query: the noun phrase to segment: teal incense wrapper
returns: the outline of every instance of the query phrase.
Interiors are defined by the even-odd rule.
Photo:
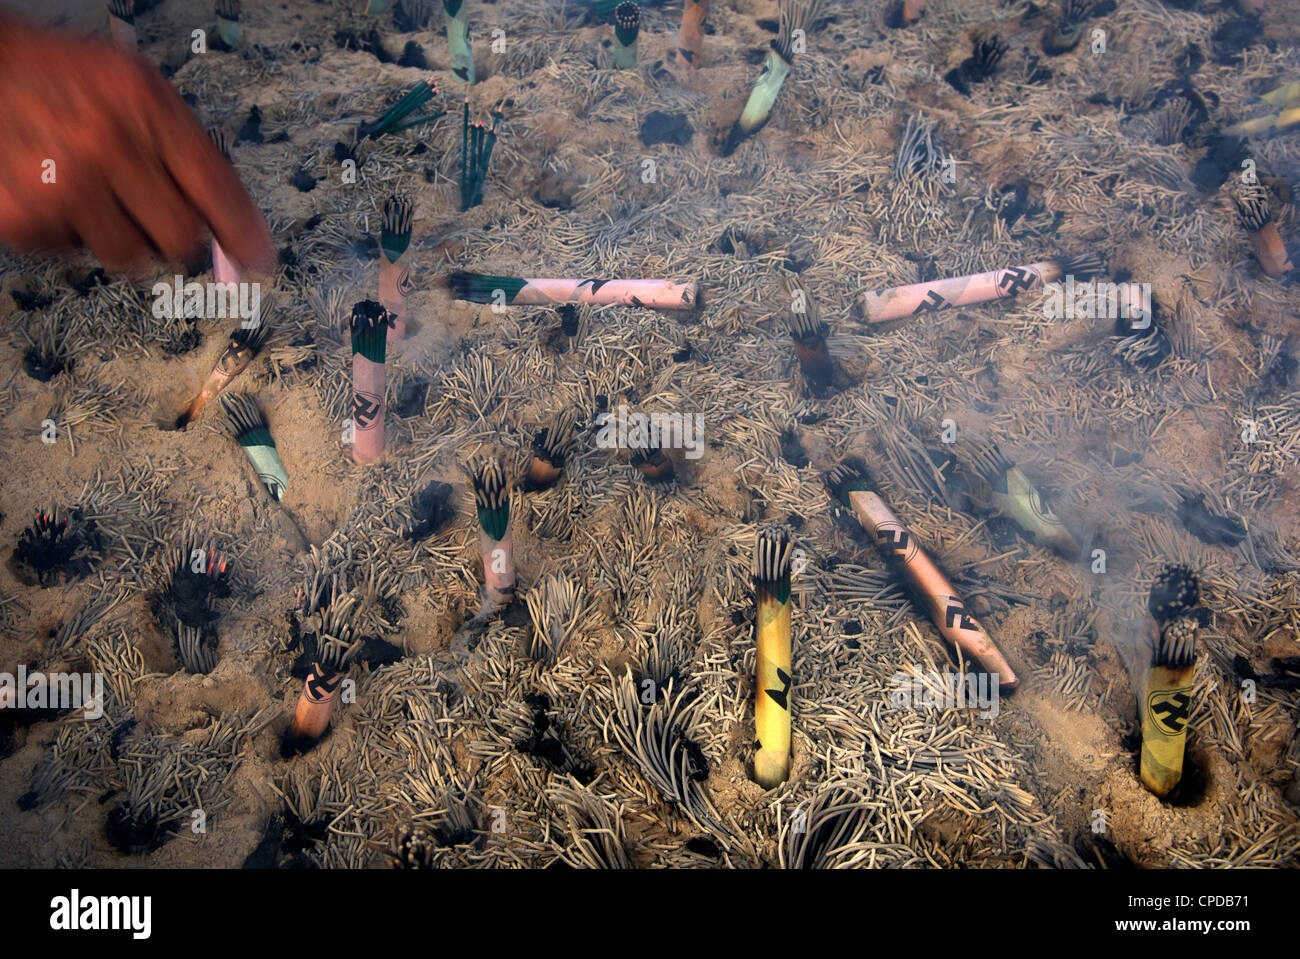
[[[452,71],[458,78],[471,85],[475,82],[475,72],[464,0],[444,0],[444,8],[446,12],[446,27]]]
[[[615,35],[614,60],[617,69],[633,69],[637,67],[638,55],[637,46],[640,22],[640,8],[636,3],[626,0],[614,10]]]
[[[239,0],[217,0],[216,7],[218,34],[222,42],[232,50],[238,48],[240,36],[240,26],[239,21],[241,10]]]
[[[289,482],[289,477],[279,457],[265,417],[255,401],[241,393],[227,393],[222,395],[221,401],[226,414],[228,427],[247,456],[259,478],[275,501],[281,502]]]

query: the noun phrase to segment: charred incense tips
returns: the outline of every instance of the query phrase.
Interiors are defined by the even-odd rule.
[[[614,13],[615,35],[614,62],[617,69],[636,69],[638,56],[637,45],[640,22],[640,8],[636,3],[626,0],[616,7]],[[691,6],[696,0],[686,0],[687,7]]]
[[[991,488],[993,503],[997,510],[1012,519],[1040,545],[1051,547],[1066,558],[1073,560],[1078,558],[1080,547],[1074,536],[1043,500],[1039,492],[1013,463],[1003,455],[995,444],[975,442],[970,447],[969,462],[975,471]]]
[[[446,16],[446,32],[448,40],[452,72],[461,80],[469,84],[475,83],[475,70],[470,41],[465,0],[442,0]]]
[[[629,438],[631,449],[631,462],[647,482],[654,484],[667,483],[675,478],[675,467],[672,460],[653,439],[647,439],[640,445],[635,445],[641,440]]]
[[[447,285],[455,298],[475,303],[530,306],[554,306],[565,303],[595,305],[618,304],[662,310],[692,310],[698,305],[700,288],[696,282],[677,282],[660,279],[629,280],[613,279],[527,278],[456,272],[447,277]]]
[[[279,457],[265,417],[258,405],[251,397],[241,393],[227,393],[222,396],[221,403],[226,415],[227,427],[247,456],[259,478],[275,501],[281,501],[288,484],[288,475]]]
[[[997,300],[1041,287],[1044,283],[1055,282],[1066,276],[1073,276],[1076,281],[1084,281],[1101,272],[1104,267],[1098,257],[1089,254],[1077,257],[1058,257],[1035,263],[979,274],[943,279],[861,294],[855,302],[855,313],[869,323],[882,323],[932,312],[952,306],[965,306]]]
[[[480,121],[471,122],[469,116],[469,101],[467,97],[464,106],[462,133],[461,205],[462,212],[482,203],[484,183],[497,136],[497,127],[502,115],[499,104],[492,112],[490,126]]]
[[[788,778],[790,769],[792,672],[791,637],[791,541],[789,531],[783,527],[770,527],[760,531],[756,542],[753,565],[756,612],[757,676],[755,702],[756,750],[754,762],[755,780],[766,789],[775,788]]]
[[[795,53],[803,53],[807,34],[815,20],[820,0],[784,0],[780,5],[780,29],[777,39],[773,41],[762,71],[739,118],[731,129],[720,150],[722,156],[730,156],[740,142],[758,132],[768,121],[780,90],[793,65]]]
[[[503,605],[513,598],[516,582],[513,548],[513,539],[510,526],[510,492],[504,467],[499,459],[484,459],[472,464],[470,468],[478,519],[480,552],[484,568],[484,597],[490,604]]]
[[[120,47],[133,51],[137,49],[137,34],[134,22],[135,7],[134,0],[109,0],[108,4],[110,33],[113,40]]]
[[[702,65],[702,27],[708,13],[709,0],[684,0],[682,20],[679,34],[678,55],[689,67],[698,68]]]
[[[359,125],[357,132],[359,139],[369,138],[374,139],[385,134],[396,132],[433,120],[443,115],[446,111],[442,110],[410,120],[406,119],[440,91],[437,84],[431,77],[419,82],[376,120],[364,122]]]
[[[410,288],[409,272],[404,261],[404,255],[409,245],[412,232],[414,204],[412,198],[405,194],[393,194],[384,203],[380,243],[382,257],[379,278],[379,302],[395,317],[387,335],[390,340],[399,340],[406,335],[406,301]]]
[[[1143,782],[1156,796],[1168,797],[1182,778],[1188,719],[1192,711],[1197,631],[1209,616],[1200,606],[1199,581],[1193,572],[1183,566],[1169,566],[1154,581],[1148,600],[1148,608],[1154,620],[1152,655],[1140,701],[1142,713],[1142,738],[1140,773]]]
[[[353,638],[355,605],[354,596],[344,596],[336,579],[328,599],[328,605],[308,613],[303,624],[304,640],[314,640],[314,660],[306,679],[290,726],[282,742],[281,751],[285,757],[307,751],[323,737],[328,729],[331,716],[340,699],[344,674],[361,648],[362,640]]]
[[[886,18],[886,25],[892,28],[901,28],[913,25],[921,18],[925,9],[925,0],[903,0],[893,8]]]
[[[952,69],[943,78],[955,89],[963,95],[969,95],[970,91],[969,84],[982,82],[991,77],[1008,49],[1007,44],[997,35],[975,39],[972,54],[957,67]]]
[[[184,668],[191,673],[209,673],[216,665],[218,640],[215,628],[217,615],[213,609],[213,598],[229,596],[230,590],[226,581],[229,564],[208,541],[200,541],[192,531],[187,530],[182,540],[171,553],[164,574],[164,588],[154,601],[155,616],[164,628],[175,633],[176,652]]]
[[[826,345],[825,339],[827,327],[820,319],[819,310],[799,281],[787,276],[784,282],[790,305],[789,312],[790,331],[795,351],[806,381],[812,393],[817,396],[824,396],[831,388],[834,376],[834,366]]]
[[[1003,694],[1015,690],[1019,681],[1009,664],[980,624],[968,611],[948,579],[927,553],[916,537],[891,511],[880,496],[870,488],[873,484],[865,464],[856,458],[848,458],[825,475],[825,482],[832,495],[852,509],[865,530],[873,539],[879,551],[908,589],[917,605],[927,612],[939,633],[996,679]]]
[[[75,508],[63,516],[57,508],[38,513],[33,523],[22,531],[8,564],[15,577],[25,585],[45,588],[60,581],[71,581],[87,576],[100,557],[103,547],[103,537],[93,519],[86,518],[80,509]]]
[[[1262,186],[1258,183],[1239,187],[1234,197],[1241,222],[1248,232],[1251,246],[1262,270],[1271,277],[1280,277],[1291,271],[1293,266],[1285,245],[1272,218],[1267,196]]]
[[[352,416],[353,434],[352,455],[355,462],[361,465],[376,463],[382,458],[384,441],[386,378],[386,350],[389,331],[395,321],[395,316],[376,301],[366,300],[354,305],[351,321],[351,341],[353,356],[353,399]]]
[[[215,11],[217,16],[218,34],[221,40],[232,51],[238,47],[240,36],[240,0],[216,0]]]
[[[1096,0],[1061,0],[1059,19],[1055,28],[1049,29],[1044,35],[1042,45],[1043,51],[1050,56],[1057,56],[1075,49],[1081,39],[1085,22],[1091,16]]]
[[[530,492],[549,488],[560,478],[567,457],[575,443],[575,429],[578,418],[578,410],[569,406],[556,415],[551,425],[538,431],[533,440],[531,461],[522,485],[523,490]]]
[[[229,341],[197,397],[176,421],[176,429],[184,429],[201,414],[202,410],[232,382],[237,376],[245,370],[265,344],[270,332],[270,325],[262,315],[255,326],[248,328],[241,327],[231,332]]]

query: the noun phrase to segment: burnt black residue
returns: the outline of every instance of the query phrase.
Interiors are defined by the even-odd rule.
[[[66,516],[57,518],[49,514],[41,513],[32,525],[24,529],[9,562],[9,568],[24,585],[46,587],[57,582],[78,580],[88,575],[101,558],[104,546],[103,537],[94,520],[87,519],[78,508]]]
[[[430,68],[421,45],[412,40],[407,42],[400,57],[397,62],[398,66],[414,68],[424,70]]]
[[[1244,540],[1247,530],[1241,519],[1235,516],[1217,514],[1209,509],[1205,502],[1205,494],[1180,490],[1181,501],[1178,507],[1177,514],[1180,521],[1189,532],[1207,544],[1234,547]]]
[[[305,170],[299,169],[293,176],[290,181],[291,185],[301,192],[309,192],[315,189],[319,181],[316,177],[312,175]]]
[[[372,27],[369,31],[358,33],[348,30],[337,31],[334,35],[334,42],[338,48],[346,50],[354,50],[371,54],[381,63],[392,63],[394,58],[383,46],[382,42],[377,30]]]
[[[70,287],[81,296],[87,295],[96,287],[107,285],[109,281],[107,276],[102,268],[97,267],[82,276],[74,277],[69,274],[67,281]]]
[[[248,116],[238,132],[235,141],[235,145],[246,143],[258,145],[262,144],[264,140],[261,130],[262,114],[259,107],[255,105],[251,108]]]
[[[1215,29],[1211,37],[1211,55],[1216,62],[1222,64],[1231,64],[1239,61],[1247,48],[1256,43],[1266,43],[1270,50],[1275,45],[1263,39],[1260,19],[1257,15],[1249,14],[1228,19]]]
[[[403,532],[404,538],[419,541],[442,530],[455,518],[456,512],[452,503],[453,489],[449,484],[435,480],[427,485],[413,496],[412,511],[412,525]]]
[[[1000,36],[995,35],[975,41],[973,54],[956,67],[946,73],[944,79],[955,89],[964,95],[970,95],[970,84],[984,82],[994,74],[1001,60],[1008,48]]]
[[[1103,835],[1095,834],[1085,830],[1077,835],[1074,842],[1074,849],[1089,867],[1116,870],[1128,870],[1137,868],[1134,862],[1109,839]]]
[[[180,355],[196,349],[203,341],[202,333],[193,322],[188,322],[174,331],[161,345],[161,349],[171,355]]]
[[[426,381],[414,379],[408,379],[403,385],[392,407],[393,412],[404,419],[423,414],[430,383]]]
[[[671,143],[681,146],[689,143],[695,131],[684,114],[671,114],[656,110],[647,115],[640,128],[640,138],[647,147],[662,143]]]
[[[155,816],[138,821],[132,817],[125,804],[119,804],[110,812],[105,825],[105,833],[110,843],[122,853],[130,855],[140,855],[155,851],[178,833],[180,821],[173,819],[160,822]]]
[[[692,853],[714,859],[720,858],[721,852],[718,846],[712,841],[704,837],[692,837],[685,845],[686,850]]]
[[[53,303],[53,297],[17,289],[12,289],[10,294],[15,303],[20,310],[31,312],[46,309]]]
[[[1228,136],[1216,132],[1205,135],[1206,151],[1204,155],[1196,164],[1190,176],[1191,180],[1202,193],[1208,194],[1213,193],[1235,172],[1241,170],[1241,162],[1248,156],[1248,150],[1240,138]]]
[[[380,254],[378,241],[374,235],[366,235],[354,239],[345,252],[354,259],[370,261],[377,260]]]
[[[780,435],[780,450],[782,458],[797,468],[803,468],[809,464],[809,459],[801,443],[797,433],[793,430],[788,428]]]
[[[529,735],[513,744],[517,750],[544,761],[557,771],[571,774],[584,786],[596,778],[593,766],[575,760],[562,739],[560,729],[553,724],[548,714],[551,709],[549,697],[541,693],[527,694],[524,698],[532,713],[531,721],[532,727]]]
[[[47,382],[66,370],[71,371],[74,362],[60,349],[49,351],[32,346],[23,355],[22,366],[25,373],[31,378],[40,382]]]

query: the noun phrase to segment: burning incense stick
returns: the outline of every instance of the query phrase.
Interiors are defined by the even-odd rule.
[[[914,599],[929,615],[940,634],[998,680],[1001,692],[1007,693],[1015,689],[1019,681],[1009,664],[976,619],[971,615],[947,578],[927,553],[916,537],[889,509],[880,496],[870,488],[874,485],[862,460],[848,458],[826,475],[826,483],[834,498],[850,507],[864,528],[872,537],[879,551],[910,591]]]
[[[221,403],[226,415],[229,430],[245,453],[259,478],[274,500],[281,502],[288,485],[289,478],[276,450],[266,418],[255,401],[244,393],[225,393],[221,398]]]
[[[240,34],[240,0],[216,0],[215,7],[217,18],[218,34],[223,43],[232,50],[238,49]]]
[[[527,492],[542,490],[550,487],[560,478],[565,462],[575,443],[575,429],[578,417],[577,408],[569,407],[557,414],[551,425],[540,430],[535,435],[532,446],[532,456],[528,470],[523,480],[522,489]]]
[[[113,40],[120,47],[134,51],[138,48],[137,33],[134,21],[134,0],[108,0],[110,34]]]
[[[446,14],[446,31],[448,40],[452,72],[461,80],[472,85],[475,81],[475,72],[464,0],[442,0]]]
[[[344,674],[363,645],[360,639],[353,640],[355,604],[355,597],[342,595],[339,583],[335,579],[322,610],[312,600],[306,622],[316,624],[314,662],[305,682],[293,719],[282,744],[282,755],[305,752],[317,743],[327,732],[332,714],[339,701]]]
[[[925,0],[902,0],[891,12],[886,19],[886,24],[892,28],[901,28],[913,25],[921,18],[925,9]]]
[[[510,524],[510,493],[503,464],[497,459],[488,459],[472,465],[471,472],[478,518],[478,536],[484,571],[484,608],[498,609],[513,600],[516,583],[513,549],[513,539]]]
[[[1061,0],[1059,20],[1055,28],[1051,29],[1044,35],[1042,45],[1043,51],[1050,56],[1057,56],[1068,52],[1076,48],[1082,36],[1085,22],[1091,16],[1096,0]]]
[[[1101,272],[1103,267],[1099,257],[1087,254],[1079,257],[1058,257],[1031,264],[967,276],[948,278],[878,291],[865,292],[855,301],[854,312],[868,323],[881,323],[935,311],[952,306],[966,306],[1005,298],[1072,275],[1078,281],[1086,281]]]
[[[637,45],[640,22],[640,9],[637,3],[624,1],[616,7],[614,12],[615,36],[614,62],[617,69],[636,69],[638,57]],[[687,7],[706,5],[707,0],[698,4],[695,0],[687,0]]]
[[[756,613],[757,675],[755,698],[756,751],[754,762],[755,780],[766,789],[775,788],[788,778],[790,769],[792,671],[790,580],[791,541],[789,531],[783,527],[770,527],[759,532],[754,552],[754,585]]]
[[[467,97],[464,106],[462,133],[461,202],[462,212],[482,203],[483,187],[497,136],[497,126],[502,117],[499,103],[492,112],[490,126],[479,121],[469,122],[469,101]]]
[[[1281,277],[1293,269],[1286,247],[1272,218],[1266,193],[1260,184],[1239,186],[1235,199],[1240,219],[1249,233],[1251,246],[1262,270],[1271,277]]]
[[[356,304],[353,309],[351,323],[351,339],[353,355],[353,411],[354,440],[351,453],[355,462],[361,465],[374,464],[382,458],[384,442],[386,377],[385,363],[388,331],[396,318],[377,301],[366,300]]]
[[[1141,778],[1148,789],[1162,798],[1168,796],[1181,780],[1185,749],[1188,718],[1192,709],[1197,633],[1207,614],[1199,606],[1199,581],[1187,567],[1173,566],[1166,568],[1153,584],[1148,601],[1148,608],[1154,620],[1153,629],[1157,634],[1152,651],[1151,664],[1146,674],[1141,702],[1142,717]]]
[[[260,317],[257,325],[248,329],[241,327],[231,332],[228,343],[198,395],[176,421],[176,429],[184,429],[201,414],[202,410],[241,373],[245,370],[264,345],[270,333],[270,324]]]
[[[814,395],[823,396],[831,389],[834,375],[834,366],[826,345],[825,336],[828,328],[820,319],[819,310],[799,281],[787,276],[784,281],[790,305],[789,314],[790,329],[793,345],[806,381]]]
[[[369,121],[359,124],[357,132],[359,139],[375,139],[385,134],[399,131],[438,118],[447,111],[442,110],[411,120],[405,119],[440,91],[437,84],[432,78],[425,78],[418,83],[375,121]]]
[[[971,446],[969,461],[974,471],[991,486],[993,503],[999,511],[1012,519],[1040,545],[1051,547],[1067,558],[1073,560],[1078,558],[1080,547],[1074,536],[1043,500],[1039,492],[1016,466],[1002,454],[995,444],[975,442]]]
[[[524,278],[457,272],[449,276],[447,284],[455,298],[477,303],[502,303],[506,305],[537,306],[553,306],[564,303],[578,303],[590,305],[620,304],[663,310],[693,310],[699,301],[699,285],[692,281],[681,283],[660,279],[622,280]]]
[[[230,259],[214,236],[211,241],[211,250],[214,280],[219,283],[227,284],[240,282],[241,276],[238,266]],[[208,131],[209,137],[228,162],[231,159],[227,137],[223,131],[215,127],[210,127]]]
[[[697,69],[703,64],[702,51],[703,46],[702,29],[703,23],[708,13],[709,0],[684,0],[682,20],[680,29],[678,50],[680,58],[689,66]]]
[[[793,65],[795,50],[794,36],[797,31],[801,41],[814,21],[820,0],[782,0],[780,7],[780,29],[777,39],[773,41],[762,71],[739,118],[733,126],[720,150],[722,157],[731,155],[740,142],[758,132],[768,121],[780,90]]]
[[[410,289],[409,272],[403,259],[411,238],[414,206],[411,196],[404,194],[394,194],[387,199],[384,206],[380,241],[381,259],[379,279],[379,303],[395,317],[387,337],[393,341],[400,340],[406,334],[406,299]]]

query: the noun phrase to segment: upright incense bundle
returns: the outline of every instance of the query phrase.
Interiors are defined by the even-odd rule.
[[[565,303],[578,303],[592,305],[620,304],[663,310],[692,310],[697,306],[700,286],[694,282],[677,282],[661,279],[624,280],[528,278],[456,272],[448,277],[447,284],[455,298],[477,303],[501,303],[505,305],[538,306],[554,306]]]
[[[626,0],[616,7],[614,12],[615,34],[614,63],[617,69],[636,69],[638,58],[637,45],[640,22],[640,8],[636,3]],[[695,0],[687,0],[687,7],[691,6]]]
[[[1240,220],[1248,232],[1251,246],[1262,270],[1271,277],[1280,277],[1291,271],[1294,267],[1275,223],[1272,219],[1267,196],[1259,184],[1240,187],[1235,197]]]
[[[684,0],[683,12],[679,38],[679,56],[689,67],[698,68],[702,65],[702,27],[708,13],[708,0]]]
[[[409,272],[403,259],[411,238],[414,206],[411,196],[404,194],[394,194],[387,199],[384,206],[380,241],[381,259],[379,278],[379,303],[395,317],[387,337],[391,340],[400,340],[406,334],[406,299],[410,289]]]
[[[374,464],[382,458],[384,442],[386,375],[386,352],[388,333],[396,318],[377,301],[365,300],[357,303],[353,309],[351,321],[351,340],[353,355],[353,403],[352,416],[354,431],[352,454],[354,461],[361,465]]]
[[[1068,275],[1083,283],[1103,271],[1102,263],[1096,256],[1088,254],[1078,257],[1058,257],[1031,264],[967,276],[948,278],[878,291],[864,292],[855,303],[855,312],[868,323],[881,323],[935,311],[952,306],[965,306],[1009,297],[1059,280]]]
[[[216,0],[215,11],[217,16],[218,34],[223,43],[232,50],[237,49],[240,37],[240,28],[239,21],[241,9],[239,0]]]
[[[1044,36],[1042,45],[1044,52],[1050,56],[1057,56],[1075,49],[1081,39],[1085,22],[1091,16],[1096,0],[1061,0],[1059,20],[1055,28],[1049,30]]]
[[[326,734],[333,711],[339,702],[344,675],[362,645],[361,639],[353,640],[354,597],[341,595],[336,581],[325,609],[313,611],[308,620],[318,624],[315,637],[315,655],[312,667],[306,678],[293,718],[282,745],[283,755],[307,751]]]
[[[187,531],[181,542],[173,551],[164,573],[164,588],[155,609],[163,626],[175,630],[177,654],[184,668],[191,673],[207,674],[216,667],[218,638],[213,627],[216,616],[211,607],[214,596],[228,596],[230,591],[225,581],[229,564],[209,542],[201,542],[192,531]]]
[[[820,319],[819,311],[805,289],[797,280],[787,277],[785,285],[790,304],[789,311],[790,330],[794,348],[806,381],[814,395],[823,396],[831,388],[834,375],[834,366],[826,345],[826,326]]]
[[[759,532],[754,553],[754,584],[756,611],[757,676],[755,698],[756,751],[754,760],[755,780],[766,789],[773,789],[788,778],[790,767],[792,670],[790,593],[791,545],[789,531],[783,527],[770,527]]]
[[[529,467],[521,487],[528,492],[541,490],[551,487],[560,477],[567,457],[574,445],[578,411],[573,407],[567,407],[557,414],[550,426],[542,428],[535,435],[532,446],[532,455]]]
[[[270,324],[260,317],[258,324],[251,329],[239,328],[231,332],[229,341],[197,397],[177,419],[176,429],[184,429],[201,414],[202,410],[240,374],[244,371],[264,345],[269,335]]]
[[[484,606],[489,609],[499,608],[513,600],[516,583],[510,515],[509,489],[504,468],[498,459],[486,459],[474,465],[471,472],[478,518],[478,536],[484,571]]]
[[[279,457],[265,417],[257,403],[250,397],[241,393],[226,393],[221,398],[221,403],[226,415],[229,430],[245,453],[259,478],[275,501],[281,502],[289,480],[288,475]]]
[[[134,0],[108,0],[110,34],[113,40],[117,45],[125,49],[134,51],[138,48],[137,33],[134,21]]]
[[[375,139],[385,134],[395,132],[437,119],[447,111],[442,110],[410,120],[406,118],[439,92],[438,84],[431,78],[426,78],[415,84],[411,90],[401,97],[376,120],[363,122],[358,127],[357,134],[360,139]]]
[[[1068,559],[1078,559],[1080,545],[1070,531],[1043,500],[1039,492],[1022,472],[992,443],[976,443],[971,446],[970,462],[974,469],[990,486],[994,505],[1001,512],[1012,519],[1040,545],[1051,547]]]
[[[475,83],[475,72],[464,0],[442,0],[446,14],[446,31],[448,40],[452,72],[460,79],[468,84]]]
[[[880,496],[871,489],[873,485],[865,464],[854,458],[848,458],[826,475],[826,484],[834,497],[851,508],[866,531],[870,534],[882,556],[909,589],[915,600],[929,615],[940,634],[998,680],[1000,689],[1004,693],[1014,690],[1019,681],[1009,664],[976,619],[971,615],[947,578],[926,552],[915,535],[891,511]]]
[[[1168,796],[1181,780],[1188,720],[1192,703],[1197,632],[1206,618],[1205,611],[1199,607],[1199,581],[1187,567],[1172,566],[1165,569],[1153,584],[1148,601],[1148,608],[1153,618],[1156,638],[1141,700],[1142,720],[1142,743],[1140,761],[1140,776],[1147,788],[1162,798]]]
[[[795,50],[795,33],[802,39],[813,22],[820,0],[782,0],[780,7],[780,27],[777,39],[773,40],[762,71],[739,118],[733,126],[721,148],[721,155],[730,156],[740,142],[758,132],[768,121],[780,90],[793,65]]]
[[[462,133],[461,204],[462,212],[481,204],[483,199],[483,188],[497,136],[497,127],[502,115],[499,103],[492,112],[490,126],[480,121],[469,122],[469,101],[467,97],[464,106]]]
[[[214,236],[211,241],[211,250],[214,280],[219,283],[227,284],[240,282],[240,271],[234,261],[230,259]],[[228,142],[225,133],[218,128],[212,126],[208,131],[209,136],[213,143],[227,160],[231,159]]]

